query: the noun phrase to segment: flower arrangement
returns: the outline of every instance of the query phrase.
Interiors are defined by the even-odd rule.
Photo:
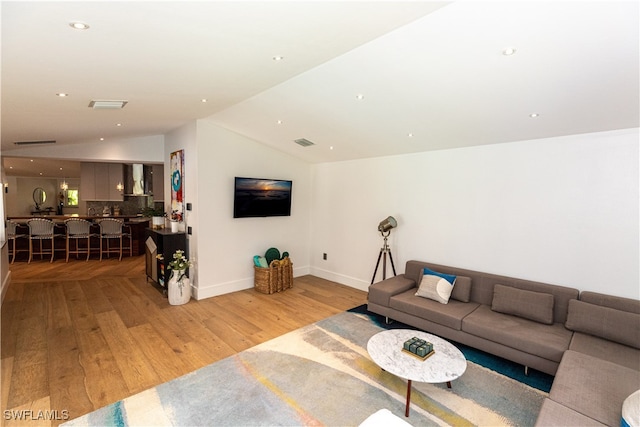
[[[183,218],[182,217],[182,213],[177,210],[173,210],[171,213],[170,218],[173,222],[174,221],[182,222]]]
[[[187,259],[184,254],[184,250],[177,250],[173,255],[173,260],[168,263],[168,268],[174,270],[183,270],[183,271],[192,266],[192,262]]]
[[[176,282],[179,288],[181,297],[183,294],[183,290],[184,284],[183,279],[186,275],[186,269],[192,266],[192,262],[187,259],[184,254],[184,250],[177,250],[173,255],[173,259],[168,265],[168,269],[173,270],[172,276],[176,276]]]

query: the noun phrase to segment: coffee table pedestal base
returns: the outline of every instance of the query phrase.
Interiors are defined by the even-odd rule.
[[[409,417],[410,407],[411,392],[412,384],[412,380],[408,380],[408,382],[406,400],[405,417]],[[451,382],[449,381],[445,384],[447,384],[447,388],[451,388]]]

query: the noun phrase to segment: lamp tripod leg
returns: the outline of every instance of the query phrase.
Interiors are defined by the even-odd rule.
[[[393,259],[392,254],[390,249],[388,249],[389,255],[389,257],[391,264],[394,276],[398,275],[396,273],[396,272]]]
[[[374,271],[373,276],[371,280],[371,284],[373,284],[377,273],[381,258],[382,254],[383,254],[383,250],[381,249],[378,256],[376,266]]]
[[[387,256],[387,250],[384,251],[383,260],[383,272],[382,279],[385,280],[386,278],[386,274]]]

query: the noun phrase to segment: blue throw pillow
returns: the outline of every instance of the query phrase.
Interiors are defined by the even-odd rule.
[[[456,281],[457,276],[453,275],[436,272],[425,267],[423,273],[423,274],[428,275],[434,275],[443,278],[453,285],[455,284],[455,279]]]

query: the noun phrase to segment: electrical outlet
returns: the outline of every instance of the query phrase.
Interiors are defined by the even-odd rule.
[[[327,260],[327,253],[323,253],[323,260]]]

